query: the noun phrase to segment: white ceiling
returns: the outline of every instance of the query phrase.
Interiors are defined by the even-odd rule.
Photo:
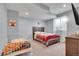
[[[64,3],[38,3],[40,4],[36,3],[37,4],[31,3],[7,3],[6,5],[8,9],[15,10],[19,12],[19,16],[22,17],[27,17],[37,19],[41,19],[45,20],[53,18],[55,18],[57,14],[60,14],[70,10],[71,9],[71,5],[67,3],[68,4]],[[76,8],[77,6],[78,8],[79,4],[75,4]],[[26,12],[30,13],[28,14],[30,15],[25,15]],[[66,5],[66,7],[63,6]]]

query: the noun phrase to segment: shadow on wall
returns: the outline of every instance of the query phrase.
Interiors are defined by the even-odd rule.
[[[33,35],[31,34],[27,35],[29,36],[25,35],[26,36],[22,35],[19,35],[19,38],[28,39],[30,39],[31,40]]]
[[[34,39],[32,37],[34,36],[31,34],[26,38],[29,39]]]

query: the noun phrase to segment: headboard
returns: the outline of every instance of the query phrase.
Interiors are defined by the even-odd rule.
[[[32,27],[33,37],[34,40],[34,35],[36,31],[44,32],[44,27]]]

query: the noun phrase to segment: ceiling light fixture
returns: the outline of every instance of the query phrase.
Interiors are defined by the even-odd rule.
[[[27,12],[25,12],[25,15],[29,15],[29,13]]]
[[[66,7],[66,4],[64,4],[63,7]]]

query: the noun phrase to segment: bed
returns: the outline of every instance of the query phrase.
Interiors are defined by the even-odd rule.
[[[11,42],[6,43],[2,51],[2,56],[9,56],[10,55],[15,56],[23,53],[27,53],[30,52],[30,49],[29,49],[31,46],[29,42],[24,39],[14,39],[10,41]]]
[[[47,46],[49,46],[58,42],[60,42],[60,35],[53,33],[54,34],[44,32],[44,27],[33,27],[33,40],[39,41],[40,42]]]

